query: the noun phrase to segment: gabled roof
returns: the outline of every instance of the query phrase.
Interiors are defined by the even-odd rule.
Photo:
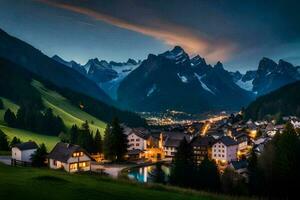
[[[141,138],[146,140],[147,139],[149,138],[150,134],[148,130],[144,128],[134,128],[128,135],[134,134]]]
[[[215,143],[220,142],[222,142],[224,145],[229,146],[237,145],[239,143],[231,138],[232,137],[226,136],[224,136],[222,137],[215,142]]]
[[[18,144],[17,143],[14,147],[18,148],[20,150],[24,150],[37,149],[38,147],[38,146],[35,142],[31,141],[27,142]]]
[[[202,146],[206,147],[210,146],[214,143],[215,139],[211,136],[207,136],[203,137],[197,137],[192,140],[191,143],[192,146],[198,147]]]
[[[175,148],[179,147],[180,143],[182,140],[178,139],[167,138],[165,142],[164,141],[164,146],[167,147],[175,147]]]
[[[182,140],[184,137],[188,142],[190,141],[190,137],[186,134],[182,132],[162,132],[163,138],[166,139],[168,138],[176,140]]]
[[[56,145],[52,150],[48,156],[48,158],[60,161],[66,163],[69,158],[71,157],[74,152],[82,151],[83,152],[89,157],[92,159],[90,155],[82,148],[80,146],[66,143],[60,142],[56,144]]]

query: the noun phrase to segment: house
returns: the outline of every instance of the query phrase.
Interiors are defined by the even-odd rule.
[[[166,157],[174,157],[177,151],[178,146],[179,147],[181,140],[179,139],[167,138],[165,142],[164,143],[164,147],[163,147],[165,154]]]
[[[215,140],[212,136],[205,136],[203,137],[197,137],[192,140],[191,143],[192,149],[193,147],[194,158],[197,163],[198,164],[199,164],[203,161],[205,157],[208,157],[210,160],[212,156],[212,146]]]
[[[48,156],[48,160],[49,166],[52,169],[63,169],[68,172],[90,171],[91,169],[91,162],[92,158],[91,157],[84,149],[77,145],[70,144],[61,142],[60,142],[56,144],[56,145],[52,150]]]
[[[269,122],[265,129],[266,134],[271,137],[275,136],[276,132],[277,134],[277,130],[274,125],[274,124],[270,122],[270,124]]]
[[[144,151],[139,149],[131,149],[133,150],[129,150],[127,153],[128,157],[128,159],[133,160],[138,160],[144,158]]]
[[[296,129],[300,128],[300,121],[298,120],[294,120],[296,119],[290,121],[294,128]]]
[[[163,142],[163,148],[165,155],[165,157],[174,157],[174,156],[176,153],[181,141],[185,138],[188,142],[190,141],[190,137],[187,135],[181,132],[162,132]]]
[[[229,166],[232,169],[236,172],[245,177],[246,179],[248,176],[248,164],[247,160],[241,160],[237,161],[232,161]]]
[[[38,147],[38,146],[35,142],[31,141],[30,141],[28,142],[27,142],[15,145],[16,146],[12,147],[12,158],[11,156],[12,161],[12,165],[15,165],[19,163],[22,164],[26,164],[26,163],[30,164],[31,162],[31,158],[32,156],[36,151]]]
[[[135,128],[131,130],[131,131],[127,136],[128,143],[128,147],[127,149],[128,151],[136,149],[143,150],[145,150],[147,147],[147,139],[149,138],[150,134],[148,130],[143,128]]]
[[[248,145],[248,136],[245,132],[241,131],[237,131],[236,130],[232,131],[231,135],[234,140],[238,142],[238,149],[239,151],[243,151],[247,149]]]
[[[233,161],[237,160],[238,144],[238,142],[234,140],[230,137],[229,136],[225,136],[223,137],[222,137],[216,141],[215,142],[212,147],[212,159],[216,160],[217,163],[225,164],[230,162]]]

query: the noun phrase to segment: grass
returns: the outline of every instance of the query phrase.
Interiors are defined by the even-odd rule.
[[[4,119],[3,119],[5,111],[9,108],[14,112],[16,113],[19,107],[19,106],[15,104],[9,100],[5,98],[1,97],[0,98],[1,99],[2,99],[4,105],[4,109],[1,110],[0,108],[0,124],[4,124]]]
[[[11,152],[9,151],[0,151],[0,156],[7,156],[11,155]]]
[[[80,127],[82,123],[86,120],[89,122],[90,128],[94,133],[95,133],[98,128],[102,135],[103,135],[106,124],[102,121],[83,111],[80,108],[73,105],[65,98],[56,92],[54,91],[49,90],[43,86],[40,82],[36,81],[33,81],[32,84],[40,93],[42,96],[43,101],[45,106],[51,108],[55,114],[60,116],[66,124],[67,128],[71,128],[72,125],[76,124]]]
[[[59,142],[59,138],[58,137],[43,135],[20,129],[19,129],[8,127],[4,125],[0,125],[0,129],[9,137],[9,141],[10,140],[15,136],[21,139],[22,142],[25,142],[30,140],[34,141],[38,144],[45,143],[46,146],[48,151],[51,151],[57,142]]]
[[[201,192],[197,192],[190,190],[181,189],[159,185],[143,185],[135,183],[115,180],[108,178],[102,177],[96,174],[68,174],[62,171],[55,171],[47,169],[24,168],[7,166],[0,164],[0,199],[8,199],[12,200],[23,199],[41,199],[45,200],[62,199],[66,200],[70,199],[74,200],[85,199],[94,200],[98,199],[109,200],[121,200],[125,199],[132,200],[162,200],[166,199],[171,200],[197,200],[240,199],[244,198],[236,198]]]
[[[62,118],[68,129],[75,124],[80,127],[82,123],[86,120],[90,123],[90,129],[95,133],[98,128],[103,135],[106,124],[102,121],[94,117],[83,111],[78,107],[74,106],[65,98],[59,94],[44,87],[41,83],[37,81],[33,81],[32,84],[40,93],[42,97],[44,105],[52,109],[54,114],[58,115]],[[5,111],[9,108],[16,113],[19,107],[11,101],[5,98],[0,97],[4,104],[4,109],[0,110],[0,129],[6,134],[7,134],[10,140],[15,136],[19,138],[24,142],[30,140],[32,140],[40,144],[44,142],[49,152],[60,139],[57,137],[44,135],[20,129],[12,128],[7,126],[3,120]]]

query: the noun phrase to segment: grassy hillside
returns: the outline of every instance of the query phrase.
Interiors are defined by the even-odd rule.
[[[174,200],[199,200],[236,199],[204,193],[193,192],[188,190],[184,190],[164,187],[155,185],[151,186],[146,186],[104,178],[97,175],[83,175],[75,174],[71,175],[61,171],[56,171],[45,169],[23,168],[19,168],[7,166],[0,164],[0,199],[8,199],[12,200],[19,199],[42,199],[47,200],[60,199],[71,200],[87,199],[92,200],[96,199],[111,200],[121,200],[125,199],[132,200],[161,200],[165,199]]]
[[[59,138],[58,137],[42,135],[28,131],[14,128],[8,127],[5,124],[3,120],[3,118],[5,111],[8,107],[9,108],[16,113],[16,111],[20,107],[9,100],[5,99],[6,98],[1,98],[4,104],[4,108],[6,108],[2,110],[0,110],[0,129],[9,137],[9,141],[10,140],[15,136],[19,138],[24,142],[30,140],[36,141],[38,144],[45,143],[45,144],[49,152],[59,140]]]
[[[9,100],[5,98],[0,97],[0,99],[2,99],[4,105],[4,109],[1,110],[0,108],[0,124],[3,124],[4,123],[3,116],[4,118],[4,114],[7,108],[9,108],[14,112],[16,113],[19,107],[19,106],[15,104]]]
[[[9,141],[10,140],[15,136],[21,139],[21,141],[25,142],[31,140],[35,141],[38,144],[45,143],[46,146],[48,151],[52,150],[52,149],[58,141],[59,143],[59,138],[54,136],[50,136],[44,135],[39,134],[24,130],[20,129],[13,128],[2,125],[0,125],[0,129],[9,137]]]
[[[36,81],[33,81],[32,84],[39,92],[41,95],[43,102],[45,106],[50,108],[53,109],[54,114],[59,115],[63,120],[68,128],[70,128],[73,124],[77,124],[79,126],[86,120],[90,123],[90,127],[95,133],[98,128],[103,135],[106,124],[102,121],[83,111],[78,107],[73,106],[68,100],[56,92],[54,91],[49,90],[43,86],[40,82]]]

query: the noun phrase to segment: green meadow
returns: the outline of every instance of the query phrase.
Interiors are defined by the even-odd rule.
[[[244,199],[244,198],[231,197],[214,194],[203,192],[198,192],[186,189],[181,189],[173,187],[158,185],[147,185],[135,183],[129,181],[117,180],[101,176],[97,174],[68,174],[63,171],[57,171],[46,169],[27,168],[6,166],[0,164],[0,199],[18,200],[21,199],[35,199],[52,200],[56,199],[73,200],[132,200],[214,200],[225,199],[223,200]]]
[[[102,121],[83,111],[80,108],[73,105],[65,98],[56,92],[46,89],[41,83],[37,81],[33,81],[32,84],[40,93],[45,107],[51,108],[54,114],[60,116],[63,120],[68,130],[75,124],[80,127],[87,119],[88,123],[89,121],[90,129],[95,133],[98,128],[102,135],[105,129],[106,124]],[[10,140],[15,136],[19,138],[24,142],[29,140],[33,140],[39,144],[44,143],[47,147],[50,151],[59,140],[58,137],[43,135],[29,131],[8,127],[3,120],[5,111],[9,108],[16,113],[19,107],[19,106],[9,100],[5,98],[0,97],[4,104],[4,109],[0,110],[0,129],[6,134],[7,134]]]

